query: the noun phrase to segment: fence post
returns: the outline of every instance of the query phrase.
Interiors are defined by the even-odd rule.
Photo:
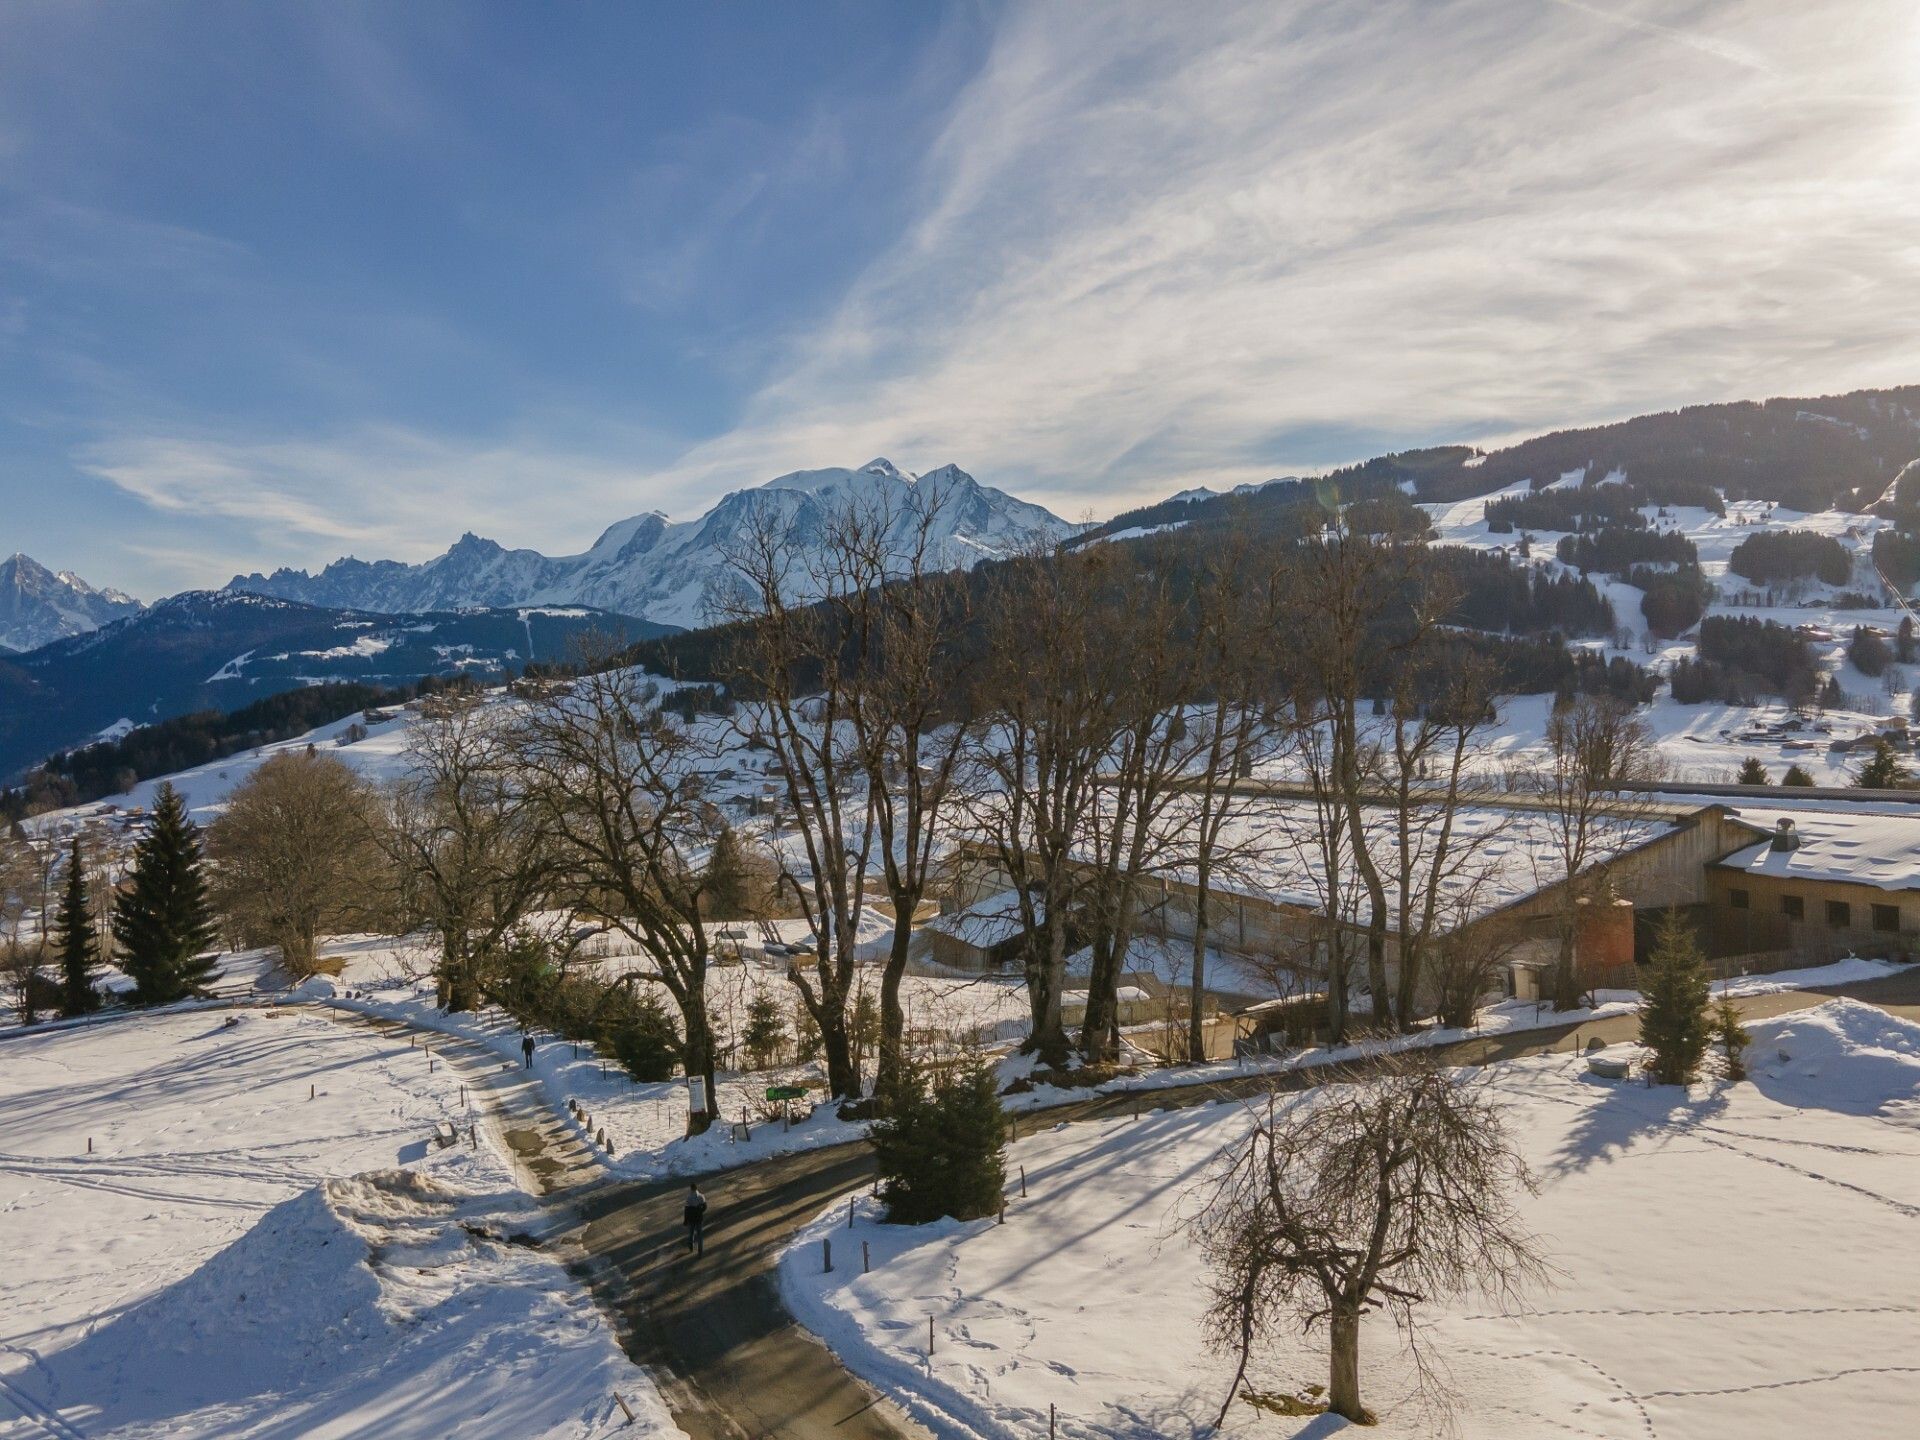
[[[935,1352],[934,1318],[932,1314],[928,1314],[928,1352],[930,1359]]]
[[[1020,1192],[1023,1199],[1027,1196],[1027,1182],[1024,1168],[1024,1164],[1019,1167],[1020,1179]]]
[[[870,1273],[870,1262],[869,1243],[863,1239],[862,1249],[863,1274]]]
[[[850,1197],[848,1203],[848,1216],[847,1227],[851,1230],[854,1226],[855,1208],[855,1202],[854,1198]]]
[[[831,1273],[833,1268],[831,1254],[831,1243],[830,1238],[823,1238],[822,1242],[823,1252],[823,1273]]]

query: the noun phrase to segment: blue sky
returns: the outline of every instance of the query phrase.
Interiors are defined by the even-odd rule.
[[[1905,2],[1382,0],[1382,4],[714,5],[15,3],[0,11],[0,546],[147,595],[347,553],[425,559],[467,529],[555,552],[582,549],[605,524],[648,508],[689,516],[726,491],[793,469],[887,456],[915,471],[950,462],[1074,517],[1180,489],[1285,473],[1442,438],[1496,438],[1698,400],[1920,381],[1920,32]]]

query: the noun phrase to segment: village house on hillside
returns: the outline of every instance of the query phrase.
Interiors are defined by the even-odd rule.
[[[1920,952],[1920,806],[1909,799],[1841,792],[1740,787],[1733,796],[1670,787],[1656,793],[1620,794],[1601,809],[1595,844],[1574,896],[1574,957],[1583,988],[1632,988],[1658,916],[1672,909],[1688,921],[1721,973],[1761,973],[1854,955],[1901,956]],[[1479,795],[1455,814],[1455,832],[1466,859],[1439,880],[1439,934],[1501,957],[1488,974],[1512,998],[1542,998],[1544,972],[1558,961],[1568,882],[1556,865],[1551,816],[1527,796]],[[1302,993],[1324,983],[1331,933],[1364,931],[1364,917],[1350,881],[1347,901],[1329,915],[1313,803],[1304,793],[1272,785],[1236,822],[1234,874],[1213,885],[1209,944],[1229,953],[1282,961]],[[927,927],[922,957],[946,969],[987,972],[1018,967],[1023,939],[1016,895],[989,846],[964,844],[948,914]],[[1136,896],[1138,933],[1170,942],[1192,942],[1196,887],[1176,863],[1143,881]],[[1388,982],[1397,984],[1397,935],[1388,934]],[[1386,827],[1394,815],[1380,806],[1372,817]],[[1226,992],[1229,1002],[1272,1000]]]

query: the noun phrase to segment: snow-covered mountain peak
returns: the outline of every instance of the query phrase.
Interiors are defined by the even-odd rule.
[[[905,534],[928,505],[938,505],[934,526],[938,564],[961,567],[1006,555],[1033,542],[1062,539],[1074,529],[1048,511],[981,483],[952,463],[917,478],[880,456],[855,469],[833,467],[792,472],[728,494],[699,518],[673,523],[658,511],[633,516],[607,527],[587,552],[551,558],[530,550],[509,550],[469,534],[439,557],[422,565],[338,560],[316,576],[297,571],[236,577],[229,587],[340,608],[390,612],[545,604],[584,605],[671,625],[696,626],[704,622],[709,585],[726,572],[739,540],[758,524],[778,523],[792,546],[818,545],[837,504],[875,504]]]
[[[0,652],[25,652],[70,636],[82,634],[143,609],[139,602],[115,589],[97,589],[72,571],[53,572],[21,551],[0,562]]]
[[[883,457],[876,457],[860,467],[858,473],[875,475],[883,478],[910,483],[915,477],[899,470],[891,461]]]

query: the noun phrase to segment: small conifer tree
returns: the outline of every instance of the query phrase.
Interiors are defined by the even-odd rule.
[[[635,1082],[658,1082],[672,1079],[680,1065],[684,1042],[668,1010],[657,995],[649,992],[630,997],[603,1020],[599,1039]]]
[[[744,853],[737,834],[730,825],[720,830],[711,849],[703,884],[702,910],[710,918],[716,920],[736,920],[747,918],[749,907],[749,876]]]
[[[1803,787],[1814,787],[1815,782],[1811,774],[1798,764],[1791,764],[1783,775],[1781,783],[1786,786]]]
[[[975,1059],[931,1081],[917,1065],[905,1065],[883,1116],[873,1124],[868,1138],[876,1152],[881,1194],[891,1223],[918,1224],[946,1216],[964,1220],[994,1214],[1004,1202],[1006,1119],[997,1094],[994,1072],[983,1060]]]
[[[1759,758],[1750,756],[1745,759],[1738,772],[1736,783],[1743,785],[1767,785],[1769,781],[1768,773]]]
[[[753,1069],[766,1069],[776,1060],[787,1039],[787,1029],[779,1004],[771,995],[761,992],[754,995],[747,1006],[747,1020],[743,1039]]]
[[[1640,1027],[1640,1042],[1654,1052],[1649,1069],[1657,1083],[1686,1085],[1695,1079],[1713,1037],[1709,1011],[1710,984],[1695,938],[1676,912],[1669,911],[1660,921],[1643,991]]]
[[[795,1041],[795,1057],[800,1064],[809,1064],[819,1059],[822,1048],[822,1036],[817,1022],[802,1000],[797,995],[791,1008],[791,1019]]]
[[[95,985],[95,973],[100,959],[98,943],[87,886],[80,841],[76,835],[70,851],[66,884],[56,920],[56,951],[61,969],[61,1014],[68,1019],[88,1014],[99,1008],[100,997]]]
[[[1862,767],[1855,777],[1855,787],[1867,789],[1891,789],[1904,788],[1908,782],[1908,775],[1889,743],[1882,739],[1875,741],[1873,755]]]
[[[1730,998],[1723,995],[1713,1008],[1712,1021],[1713,1043],[1720,1047],[1724,1074],[1729,1081],[1738,1082],[1746,1078],[1744,1053],[1751,1040],[1751,1036],[1742,1023],[1737,1010]]]
[[[123,968],[135,982],[137,1003],[154,1005],[207,994],[219,973],[210,954],[217,932],[209,897],[197,828],[187,817],[183,802],[170,784],[162,784],[156,794],[152,826],[135,848],[129,891],[121,894],[113,915],[113,933],[124,954]]]

